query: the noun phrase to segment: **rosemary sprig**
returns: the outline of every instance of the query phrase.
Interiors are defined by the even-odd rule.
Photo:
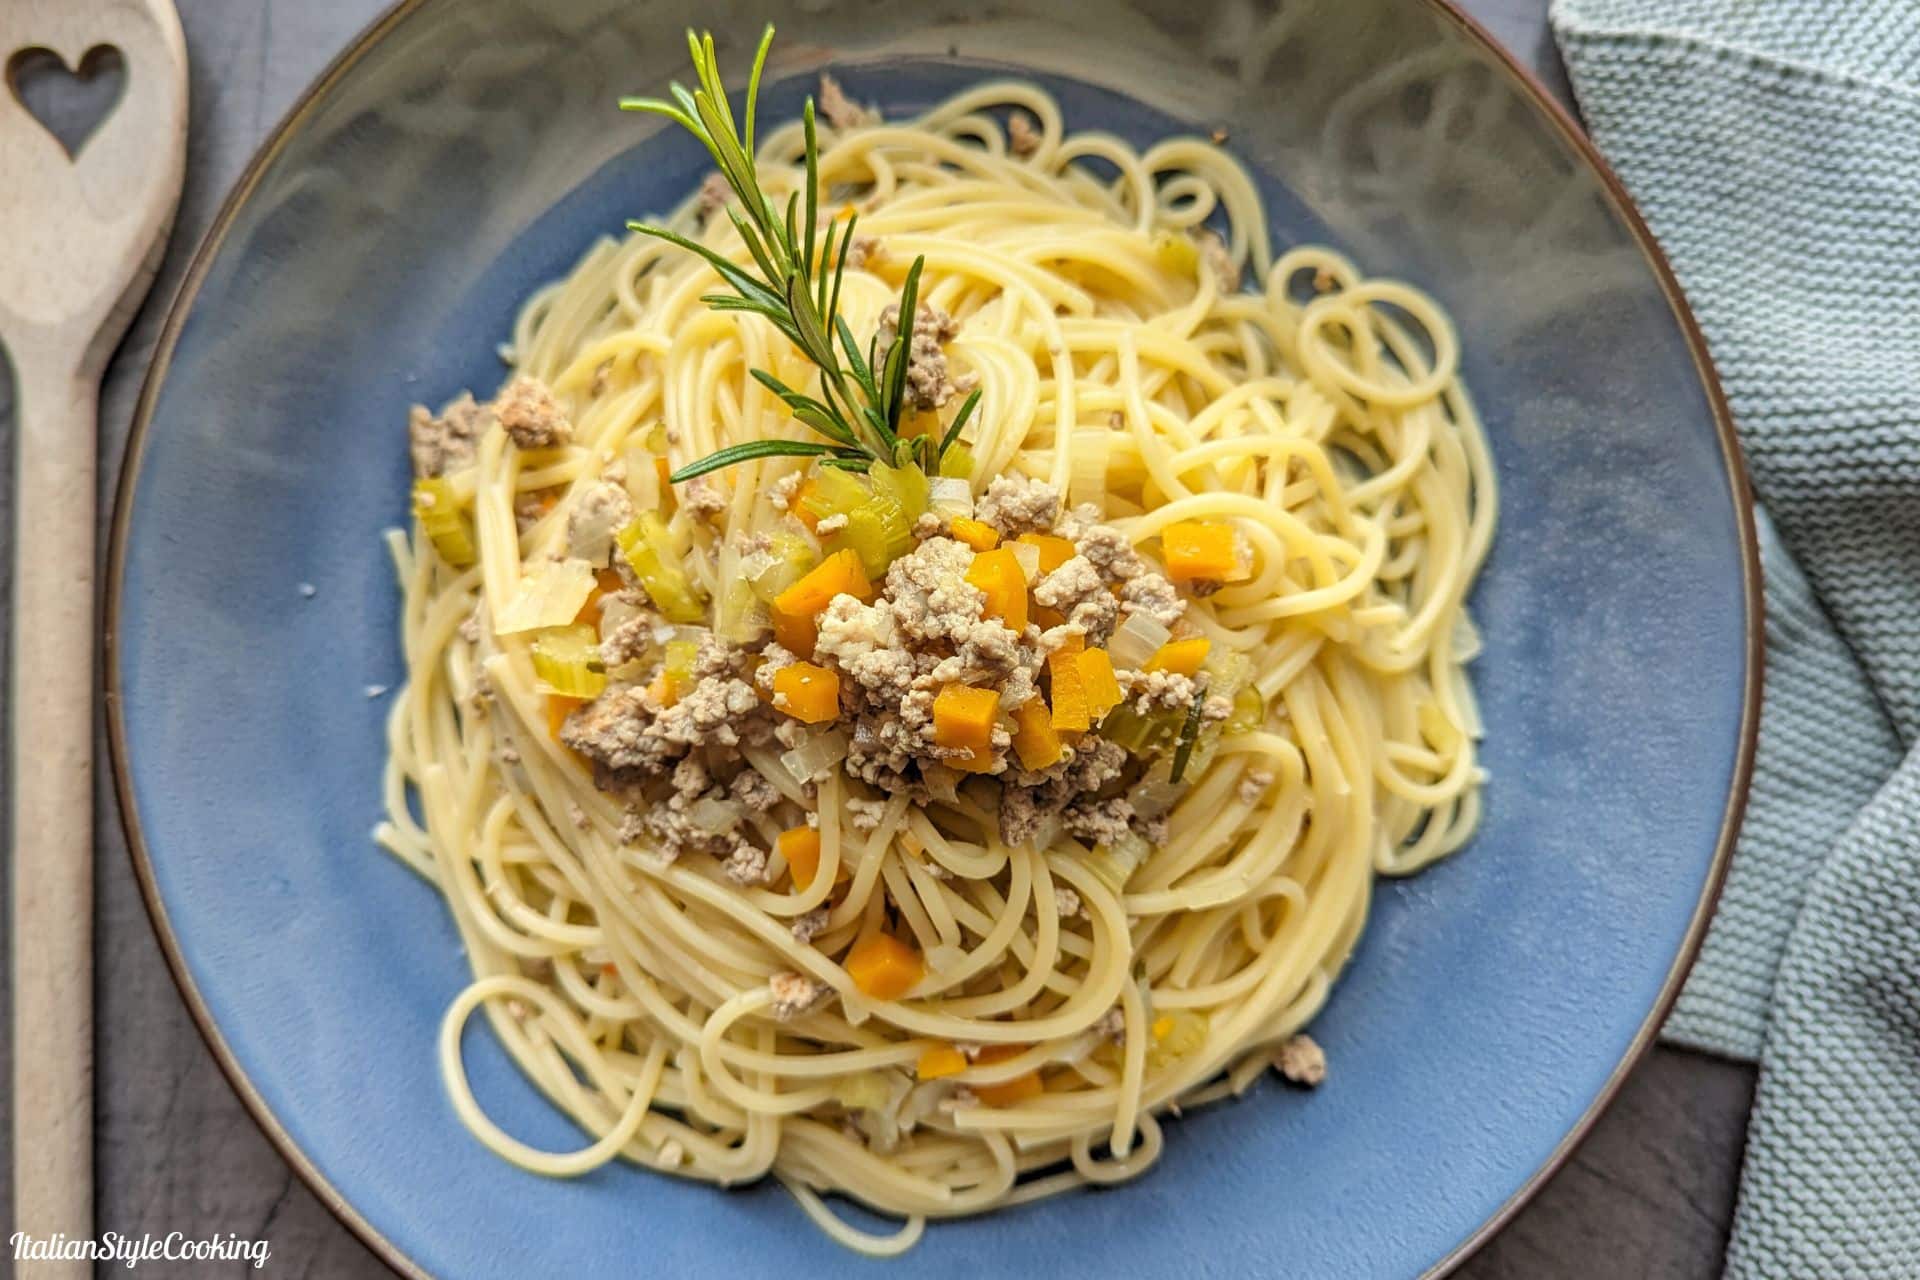
[[[757,274],[702,244],[663,227],[634,220],[629,228],[700,255],[733,291],[701,298],[712,309],[763,315],[819,369],[817,395],[797,391],[763,369],[751,374],[786,405],[793,417],[831,443],[767,439],[732,445],[677,470],[669,477],[674,484],[742,461],[771,456],[818,456],[823,464],[863,472],[875,462],[897,465],[905,454],[932,468],[956,440],[978,402],[979,392],[971,394],[942,440],[900,441],[899,428],[904,407],[911,335],[924,259],[917,256],[904,279],[895,336],[883,354],[876,335],[863,353],[837,308],[857,216],[819,228],[819,173],[815,105],[810,95],[803,106],[806,187],[790,195],[783,211],[760,188],[753,156],[757,96],[774,29],[768,24],[758,46],[745,95],[744,130],[738,128],[721,79],[712,34],[687,32],[697,88],[670,85],[670,99],[622,98],[620,108],[659,115],[678,123],[703,143],[741,204],[726,211],[747,250]]]

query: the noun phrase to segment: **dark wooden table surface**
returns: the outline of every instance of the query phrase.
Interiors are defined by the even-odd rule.
[[[211,1059],[168,977],[134,882],[108,788],[102,783],[97,804],[97,1231],[270,1239],[269,1275],[372,1278],[386,1271],[308,1192],[258,1132]],[[1562,1277],[1703,1277],[1718,1274],[1735,1192],[1754,1073],[1746,1067],[1662,1047],[1649,1056],[1568,1167],[1461,1273],[1476,1280],[1555,1280]],[[192,127],[184,203],[159,284],[109,371],[102,408],[104,516],[135,396],[163,314],[192,250],[254,148],[312,78],[387,0],[178,0],[192,59]],[[1464,5],[1564,96],[1565,81],[1546,29],[1547,0],[1464,0]],[[141,1276],[249,1274],[243,1261],[213,1265],[143,1265]],[[12,427],[10,390],[0,379],[0,465],[10,470]],[[11,475],[0,486],[0,541],[11,527]],[[0,1079],[11,1046],[0,1021]],[[10,1207],[0,1237],[13,1231]],[[9,1173],[0,1160],[0,1193]]]

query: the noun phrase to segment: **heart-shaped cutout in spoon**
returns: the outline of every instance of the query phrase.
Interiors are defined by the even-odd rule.
[[[124,58],[115,46],[103,44],[88,49],[77,68],[69,68],[59,55],[44,47],[21,48],[7,62],[6,79],[11,91],[28,113],[60,143],[70,158],[77,158],[88,141],[117,107],[124,93],[127,79]]]

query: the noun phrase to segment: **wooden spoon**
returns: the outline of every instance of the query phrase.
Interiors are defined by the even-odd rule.
[[[5,89],[0,90],[0,336],[14,372],[18,444],[11,680],[12,840],[13,1172],[16,1229],[32,1237],[92,1237],[92,781],[97,397],[102,370],[155,275],[179,198],[184,166],[188,92],[185,43],[171,0],[5,0],[0,5],[0,57],[10,68],[21,50],[45,49],[76,70],[103,45],[118,49],[125,63],[123,97],[74,155]],[[86,1261],[22,1262],[16,1274],[38,1280],[92,1274]]]

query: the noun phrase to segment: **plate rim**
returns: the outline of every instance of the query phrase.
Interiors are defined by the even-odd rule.
[[[429,1280],[431,1274],[362,1215],[297,1143],[253,1083],[228,1043],[189,971],[158,888],[134,793],[120,684],[120,617],[133,499],[145,458],[152,415],[182,328],[233,222],[272,165],[329,91],[388,34],[431,0],[395,0],[358,32],[297,97],[256,149],[205,230],[168,305],[133,412],[113,498],[103,603],[103,706],[116,808],[143,903],[172,980],[214,1060],[263,1136],[334,1217],[396,1275]],[[1730,487],[1740,545],[1746,672],[1734,765],[1709,874],[1656,999],[1601,1087],[1547,1157],[1482,1223],[1424,1272],[1421,1280],[1437,1280],[1450,1274],[1508,1225],[1571,1158],[1654,1043],[1699,953],[1719,899],[1746,810],[1756,752],[1764,673],[1764,603],[1753,491],[1745,457],[1703,334],[1667,259],[1627,189],[1585,130],[1534,72],[1454,0],[1415,0],[1481,48],[1598,178],[1609,208],[1629,232],[1673,313],[1709,404]]]

